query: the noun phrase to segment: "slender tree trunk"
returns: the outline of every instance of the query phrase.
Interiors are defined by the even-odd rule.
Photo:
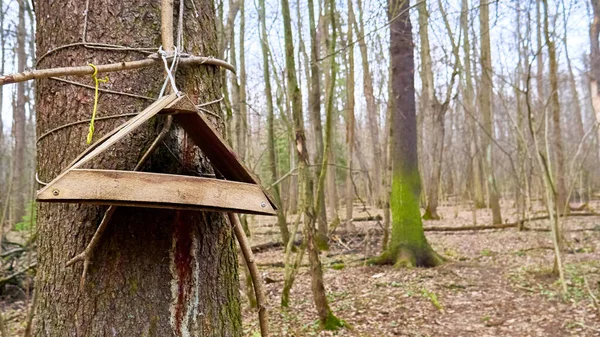
[[[574,114],[574,133],[578,142],[584,140],[585,133],[582,115],[583,111],[580,102],[580,98],[570,56],[569,55],[569,51],[567,47],[567,35],[568,29],[565,18],[565,34],[564,38],[565,48],[565,58],[567,62],[567,66],[569,79],[569,84],[572,95],[572,99]],[[577,176],[573,177],[579,181],[578,193],[586,203],[590,197],[587,193],[586,189],[588,185],[587,180],[589,176],[589,160],[587,163],[583,163],[582,168],[580,172],[571,172]],[[577,179],[578,176],[582,179]]]
[[[315,163],[321,163],[323,159],[323,136],[321,116],[321,94],[319,62],[319,47],[320,43],[316,26],[313,0],[308,0],[309,26],[311,42],[310,65],[310,91],[308,96],[309,114],[309,120],[312,126],[313,135],[316,145],[316,152],[314,157]],[[323,194],[316,197],[323,203],[319,206],[318,220],[318,234],[317,241],[320,248],[327,248],[327,235],[328,227],[324,194],[325,196],[325,190],[317,192]],[[315,171],[315,177],[319,177],[321,168],[317,167]]]
[[[560,109],[560,105],[558,93],[558,66],[555,43],[550,36],[548,17],[548,5],[546,0],[543,0],[544,10],[544,35],[546,44],[548,48],[549,69],[551,94],[550,99],[550,103],[552,115],[553,137],[552,141],[554,149],[555,158],[555,171],[557,194],[557,198],[556,203],[560,213],[568,212],[568,205],[566,200],[565,171],[564,164],[565,164],[561,126]]]
[[[25,165],[26,139],[26,107],[25,92],[26,84],[22,82],[17,84],[16,103],[13,117],[14,121],[15,152],[13,158],[15,171],[13,177],[13,200],[12,205],[13,213],[12,213],[14,221],[20,221],[25,214],[25,200],[24,196],[27,192]],[[27,58],[26,49],[25,6],[25,0],[19,0],[18,20],[17,31],[17,71],[22,73],[25,69]]]
[[[494,121],[493,114],[493,106],[492,102],[493,96],[493,77],[491,54],[489,26],[489,0],[480,0],[480,18],[481,52],[481,67],[482,71],[480,95],[479,100],[480,109],[483,116],[483,124],[486,134],[482,140],[482,148],[485,152],[486,173],[488,182],[489,196],[489,201],[492,212],[492,218],[493,224],[500,224],[502,221],[499,200],[500,196],[497,186],[495,174],[494,153],[491,139],[492,140],[494,136],[494,130],[493,125]]]
[[[84,289],[79,289],[81,265],[66,269],[63,264],[83,249],[92,236],[106,208],[87,205],[51,203],[38,205],[38,266],[36,288],[39,293],[35,336],[242,336],[239,290],[238,265],[232,231],[225,216],[220,213],[131,208],[118,208],[94,255],[93,266],[88,273]],[[90,2],[88,32],[89,40],[118,44],[128,41],[134,46],[149,46],[159,41],[160,9],[156,3],[101,0]],[[37,81],[37,122],[38,134],[63,124],[88,118],[93,106],[93,91],[46,79]],[[74,37],[80,36],[84,18],[74,13],[84,13],[85,1],[68,0],[60,3],[36,2],[38,56],[57,46],[73,42]],[[42,180],[50,180],[84,149],[87,124],[58,131],[38,144],[38,171]],[[193,171],[210,172],[207,161],[186,137],[179,137],[183,130],[175,129],[164,139],[167,147],[161,147],[145,167],[146,171],[176,173]],[[217,55],[217,45],[213,0],[195,0],[195,7],[203,10],[200,20],[194,18],[191,11],[185,11],[185,50],[196,55]],[[160,118],[155,122],[140,128],[125,142],[114,148],[119,155],[104,156],[92,166],[115,169],[131,169],[155,137],[163,122]],[[220,97],[219,69],[206,66],[183,69],[176,75],[180,88],[198,103],[214,100]],[[111,89],[157,96],[164,79],[163,68],[149,68],[143,70],[110,74]],[[98,107],[101,114],[111,115],[142,110],[146,101],[120,95],[101,94]],[[81,47],[68,49],[68,58],[80,64],[89,60],[99,64],[120,59],[140,58],[137,53],[92,50]],[[66,65],[65,50],[50,55],[41,62],[40,69]],[[96,123],[96,133],[102,135],[122,123],[125,119],[112,119]],[[179,156],[186,169],[170,155],[169,150]],[[205,107],[219,113],[215,106]]]
[[[600,44],[598,39],[600,31],[600,0],[591,0],[593,11],[593,21],[590,28],[590,39],[591,57],[590,55],[591,62],[590,67],[591,71],[590,88],[591,98],[596,120],[596,123],[600,124]],[[597,131],[597,139],[600,143],[600,127]],[[598,146],[598,157],[600,160],[600,146]]]
[[[265,86],[265,93],[267,116],[267,141],[268,153],[269,171],[271,178],[267,183],[271,184],[278,180],[277,164],[275,149],[274,124],[274,110],[270,76],[268,39],[266,25],[266,15],[265,0],[259,0],[259,16],[261,37],[261,44],[263,60],[263,79]],[[278,223],[282,236],[284,247],[286,247],[290,236],[284,212],[282,205],[279,186],[275,185],[272,189],[272,194],[278,206]]]
[[[225,51],[229,48],[235,48],[234,37],[234,27],[235,19],[239,11],[239,1],[234,0],[230,0],[228,4],[228,12],[225,25],[219,24],[221,30],[219,36],[219,56],[221,59],[225,58]],[[234,107],[237,108],[238,97],[230,97],[229,89],[227,83],[227,79],[228,73],[222,69],[220,73],[222,77],[222,90],[224,99],[223,99],[226,112],[225,118],[226,136],[227,140],[233,145],[233,129],[232,124],[234,113]],[[235,50],[233,52],[233,58],[230,51],[230,63],[235,66],[236,62],[235,57]],[[237,81],[236,84],[231,89],[232,91],[236,90]],[[223,8],[223,3],[219,7],[219,8]],[[221,9],[220,13],[222,16],[223,12]],[[222,22],[222,20],[217,22]]]
[[[381,207],[381,186],[382,182],[381,177],[381,149],[379,135],[379,126],[373,86],[373,79],[369,64],[368,51],[365,38],[365,32],[364,21],[362,13],[362,0],[358,0],[358,7],[360,12],[358,25],[354,24],[357,34],[359,49],[361,54],[363,77],[363,87],[367,108],[367,125],[371,142],[371,148],[373,155],[373,178],[373,192],[376,205]]]
[[[3,99],[4,86],[0,86],[0,158],[0,170],[5,173],[0,174],[0,190],[4,191],[4,184],[9,184],[8,173],[11,164],[9,163],[10,151],[4,135],[4,129],[2,117],[4,100]],[[4,29],[0,29],[0,54],[1,52],[0,61],[0,73],[5,74],[5,34]],[[4,11],[2,10],[4,7],[4,1],[0,0],[0,22],[0,27],[4,27]],[[1,201],[10,200],[10,196],[5,195]]]
[[[417,145],[417,133],[414,78],[414,46],[412,40],[411,26],[409,12],[409,2],[402,0],[389,0],[389,18],[396,18],[390,22],[390,57],[392,65],[392,88],[394,103],[394,110],[392,118],[393,132],[393,140],[392,160],[393,166],[391,202],[392,221],[392,236],[387,250],[373,262],[383,264],[394,264],[398,266],[422,266],[427,267],[439,265],[443,260],[432,250],[425,237],[420,214],[419,203],[421,188],[418,160]]]
[[[466,117],[471,135],[469,146],[471,161],[471,186],[473,189],[473,201],[476,208],[484,208],[485,206],[480,165],[481,159],[479,148],[479,134],[475,119],[476,114],[474,107],[474,96],[471,59],[471,48],[469,34],[469,13],[468,0],[462,0],[462,7],[460,19],[463,38],[463,52],[464,58],[462,75],[464,75],[463,80],[463,91],[464,109],[466,112]]]
[[[353,33],[353,23],[355,22],[353,6],[353,0],[348,0],[348,36],[347,67],[346,90],[347,97],[346,106],[346,112],[347,116],[346,121],[346,135],[347,163],[348,169],[346,179],[346,193],[345,197],[346,201],[346,225],[348,230],[354,230],[355,227],[352,221],[353,213],[354,190],[353,181],[353,148],[354,140],[355,118],[354,112],[355,106],[355,79],[354,58]]]
[[[385,149],[387,153],[385,165],[385,181],[384,185],[385,189],[384,196],[384,207],[383,211],[384,231],[382,238],[382,251],[387,251],[390,233],[391,219],[391,211],[390,206],[393,175],[392,159],[393,143],[393,124],[392,120],[395,109],[395,99],[392,86],[392,67],[390,62],[388,69],[388,95],[389,99],[386,112],[386,139],[385,143],[386,147]]]
[[[240,63],[238,71],[239,73],[239,114],[236,120],[236,130],[237,154],[244,162],[248,151],[247,145],[248,131],[247,100],[246,85],[247,79],[245,61],[245,0],[238,0],[240,5],[240,21],[239,44],[239,57]]]
[[[432,63],[430,52],[428,29],[428,22],[429,16],[427,8],[427,3],[423,2],[418,7],[419,17],[418,15],[420,40],[421,48],[421,75],[422,91],[421,100],[422,114],[427,114],[431,117],[432,125],[431,134],[432,166],[430,170],[427,192],[427,205],[425,213],[423,219],[440,219],[437,210],[442,163],[443,148],[445,128],[444,127],[444,112],[441,108],[434,91],[434,85]]]
[[[313,199],[313,179],[308,169],[310,165],[306,144],[301,95],[296,76],[294,53],[289,0],[281,0],[284,29],[284,35],[287,73],[286,71],[288,95],[291,100],[295,134],[295,146],[298,157],[298,174],[304,185],[304,198],[303,202],[304,216],[304,233],[309,257],[312,291],[317,312],[322,326],[327,329],[335,329],[343,324],[332,312],[329,306],[324,287],[321,262],[315,236],[316,232],[315,224],[316,220],[315,208],[312,203]],[[322,169],[323,174],[327,171]]]

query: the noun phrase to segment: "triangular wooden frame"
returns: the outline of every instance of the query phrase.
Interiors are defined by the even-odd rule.
[[[81,154],[60,174],[47,185],[38,191],[37,200],[41,202],[68,202],[156,208],[189,209],[271,215],[276,214],[277,207],[269,195],[261,186],[258,180],[243,164],[219,134],[199,112],[186,95],[169,94],[160,98],[140,113],[105,136]],[[227,180],[220,179],[131,171],[81,169],[83,165],[110,147],[144,123],[159,113],[172,114],[174,119],[209,159],[214,168]]]

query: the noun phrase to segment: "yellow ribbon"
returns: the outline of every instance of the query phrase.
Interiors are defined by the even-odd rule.
[[[94,126],[94,122],[96,117],[98,101],[99,93],[99,82],[106,83],[110,79],[106,75],[104,79],[99,79],[97,76],[98,71],[97,67],[93,64],[89,63],[88,65],[92,67],[94,71],[92,77],[95,83],[95,89],[94,104],[92,116],[89,127],[89,131],[87,137],[87,144],[90,144],[92,140],[94,131],[95,130]]]

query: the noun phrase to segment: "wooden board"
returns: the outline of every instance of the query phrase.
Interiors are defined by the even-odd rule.
[[[270,215],[277,213],[259,185],[255,184],[207,178],[153,173],[110,170],[72,169],[63,174],[52,183],[39,191],[36,199],[41,202],[61,202],[88,203],[125,206],[132,206],[156,208],[191,209]]]
[[[194,142],[210,160],[212,165],[228,180],[244,182],[254,184],[260,186],[260,181],[239,159],[227,143],[213,127],[199,112],[194,113],[179,113],[174,115],[174,121],[180,125]],[[196,108],[186,96],[170,105],[167,109],[169,112],[174,111],[189,112],[189,109]],[[273,209],[278,209],[268,192],[261,187],[262,191],[268,199]]]

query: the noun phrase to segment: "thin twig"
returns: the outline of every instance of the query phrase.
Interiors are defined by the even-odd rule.
[[[52,129],[46,132],[39,137],[38,138],[36,142],[38,143],[44,138],[55,132],[68,127],[80,124],[84,124],[88,123],[92,120],[90,119],[84,119],[86,120],[81,120],[70,123],[68,123]],[[138,115],[138,113],[129,113],[125,114],[122,114],[109,116],[99,117],[95,118],[96,121],[111,119],[129,117]]]
[[[157,99],[150,97],[136,94],[118,91],[116,91],[108,89],[98,88],[98,91],[106,93],[126,96],[136,98],[152,101],[154,101]],[[90,89],[95,90],[95,86],[88,85],[74,81],[64,79],[55,77],[50,77],[50,79],[82,87]]]
[[[82,41],[85,42],[86,42],[87,38],[87,30],[88,22],[89,8],[90,0],[87,0],[86,3],[86,7],[84,13],[84,22],[82,34]]]
[[[36,291],[34,288],[34,291],[31,306],[29,310],[27,318],[27,322],[25,330],[24,337],[31,337],[32,335],[31,331],[33,319],[35,312],[36,307],[37,305],[38,295],[39,291]]]
[[[106,211],[100,224],[84,251],[77,255],[65,264],[67,267],[72,265],[77,262],[83,261],[84,266],[80,281],[80,290],[83,291],[88,270],[94,251],[117,208],[117,206],[111,205]],[[164,126],[159,134],[139,161],[133,171],[139,171],[145,164],[149,158],[166,136],[172,124],[173,117],[169,115]]]
[[[28,70],[21,73],[17,73],[0,76],[0,85],[22,82],[30,80],[61,76],[79,76],[90,75],[94,73],[94,69],[87,65],[84,66],[62,67],[46,69]],[[98,73],[103,73],[127,70],[132,70],[154,66],[163,66],[162,59],[155,57],[147,58],[147,59],[115,63],[99,65],[97,67]],[[211,57],[195,56],[191,56],[184,58],[180,58],[180,65],[208,65],[225,68],[235,73],[235,68],[229,63],[225,61]]]
[[[228,216],[241,249],[252,279],[257,302],[260,328],[262,337],[269,337],[268,316],[268,311],[266,305],[266,299],[262,280],[252,252],[251,247],[246,237],[242,226],[235,213],[228,213]]]
[[[151,48],[144,48],[130,47],[118,45],[102,43],[90,42],[75,42],[77,43],[66,44],[55,48],[50,50],[40,57],[36,62],[36,66],[39,65],[42,60],[48,56],[58,51],[69,48],[78,46],[82,46],[89,49],[100,49],[114,51],[132,51],[141,53],[149,55],[156,51],[158,48],[155,47]]]

